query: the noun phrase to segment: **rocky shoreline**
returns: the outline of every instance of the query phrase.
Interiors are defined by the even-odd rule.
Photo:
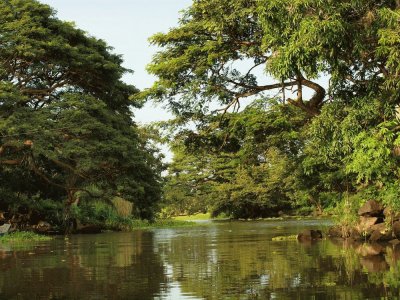
[[[358,211],[358,221],[352,225],[338,225],[330,227],[326,235],[332,239],[338,238],[360,242],[378,243],[383,242],[388,242],[392,244],[400,244],[400,212],[395,212],[389,207],[384,207],[379,203],[373,200],[368,200]],[[305,230],[297,235],[297,239],[300,241],[317,240],[322,239],[323,236],[321,230]]]
[[[381,242],[389,242],[397,244],[400,243],[400,212],[395,212],[389,207],[383,207],[379,202],[372,200],[368,200],[358,211],[358,222],[352,226],[332,226],[328,232],[328,237],[350,239],[357,241],[372,242],[370,243]]]
[[[340,245],[347,249],[350,248],[354,249],[356,253],[362,257],[362,261],[368,269],[375,270],[385,270],[392,264],[392,260],[396,261],[400,259],[400,212],[394,212],[390,207],[384,207],[379,203],[373,200],[369,200],[358,211],[358,221],[354,224],[350,226],[339,225],[329,228],[326,237],[330,239],[334,244]],[[311,230],[307,229],[297,235],[297,240],[302,243],[311,244],[323,238],[321,230]],[[385,258],[389,253],[391,257],[390,262]]]

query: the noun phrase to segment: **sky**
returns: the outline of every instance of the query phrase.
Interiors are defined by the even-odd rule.
[[[190,6],[192,0],[38,0],[49,5],[57,11],[57,17],[62,20],[74,22],[78,28],[86,31],[92,36],[105,40],[107,44],[113,47],[115,53],[123,55],[124,61],[123,67],[134,70],[134,74],[125,76],[123,80],[141,89],[151,86],[155,79],[145,71],[146,65],[150,63],[152,57],[158,49],[148,43],[148,38],[157,32],[166,32],[171,28],[177,26],[181,11]],[[170,117],[169,113],[158,106],[148,103],[143,109],[135,111],[135,121],[142,124],[160,120],[165,120]]]

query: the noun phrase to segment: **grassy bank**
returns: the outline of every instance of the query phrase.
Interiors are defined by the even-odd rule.
[[[204,213],[206,214],[198,213],[200,214],[188,215],[176,216],[172,218],[175,221],[187,222],[190,221],[197,221],[208,220],[212,219],[210,213]]]
[[[144,220],[139,220],[131,219],[129,226],[122,229],[128,230],[141,229],[162,228],[167,228],[184,227],[188,227],[198,225],[194,222],[192,222],[187,220],[165,219],[159,219],[153,222],[151,222]]]
[[[11,233],[0,236],[0,243],[19,243],[23,242],[40,241],[47,241],[52,239],[52,237],[41,235],[31,232],[15,232]]]

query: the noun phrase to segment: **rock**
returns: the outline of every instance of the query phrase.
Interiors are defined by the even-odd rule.
[[[337,226],[334,226],[330,227],[328,231],[328,235],[329,237],[338,238],[342,238],[342,232],[341,227]]]
[[[361,216],[360,219],[359,223],[356,227],[357,231],[362,234],[371,232],[371,226],[375,225],[378,221],[378,218],[376,217],[371,217]]]
[[[390,222],[394,222],[395,221],[400,220],[400,212],[396,211],[395,213],[390,207],[386,207],[383,212],[384,215],[386,220]]]
[[[400,240],[396,239],[392,239],[394,240],[390,240],[389,243],[394,246],[396,246],[400,244]]]
[[[374,200],[369,200],[359,209],[358,214],[358,215],[363,216],[367,216],[371,217],[376,216],[382,216],[383,210],[383,208],[381,204]]]
[[[396,238],[400,239],[400,221],[395,221],[393,224],[392,229],[393,233]]]
[[[377,223],[379,224],[375,224],[370,227],[371,231],[378,231],[382,233],[383,233],[387,231],[388,231],[387,225],[384,223]]]
[[[392,239],[392,231],[388,230],[388,229],[385,223],[378,223],[380,224],[376,224],[370,227],[371,229],[371,234],[369,238],[370,241],[372,242],[383,241],[387,241]]]
[[[86,234],[94,234],[101,233],[102,229],[101,226],[93,224],[82,224],[81,222],[77,221],[76,224],[75,233]]]
[[[76,230],[76,233],[85,234],[94,234],[101,233],[102,229],[100,226],[94,225],[86,225]]]
[[[11,227],[11,224],[7,223],[6,223],[1,226],[0,227],[0,235],[2,235],[8,233]]]
[[[340,238],[356,240],[362,240],[363,237],[359,231],[355,228],[347,226],[334,226],[328,229],[328,236],[332,238]]]
[[[370,237],[369,236],[369,241],[374,242],[382,241],[386,241],[391,239],[391,235],[389,234],[384,234],[378,231],[373,231]]]
[[[35,226],[38,228],[49,228],[52,226],[47,222],[43,221],[39,221],[37,225]]]
[[[37,225],[33,227],[36,232],[43,233],[50,231],[52,228],[52,226],[47,222],[43,221],[39,221]]]
[[[322,232],[319,230],[304,230],[302,233],[298,234],[297,238],[299,241],[306,240],[315,240],[322,239]]]

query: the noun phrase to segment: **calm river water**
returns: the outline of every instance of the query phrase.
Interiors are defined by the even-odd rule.
[[[65,239],[61,237],[49,242],[40,242],[24,248],[0,244],[0,299],[231,299],[376,299],[380,298],[399,299],[400,265],[397,260],[400,256],[400,251],[388,247],[384,255],[364,258],[357,253],[357,247],[327,240],[306,244],[295,241],[271,241],[274,236],[295,234],[306,228],[324,228],[329,222],[317,220],[293,221],[218,222],[189,228],[163,229],[125,233],[107,233],[96,235],[76,235]]]

